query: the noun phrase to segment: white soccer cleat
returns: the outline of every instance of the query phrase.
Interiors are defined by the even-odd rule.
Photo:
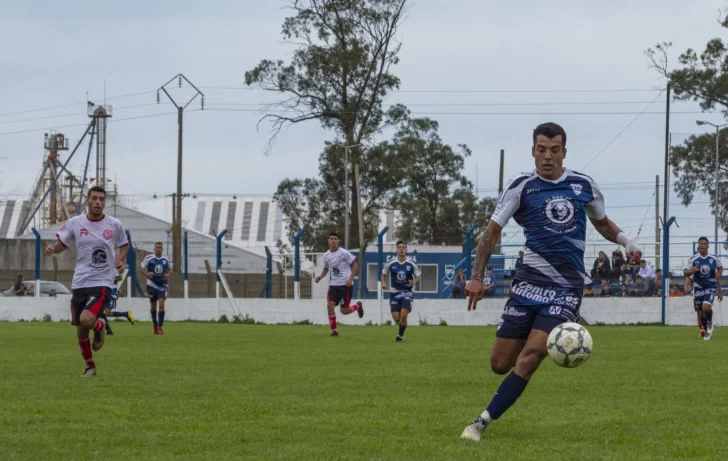
[[[708,327],[706,331],[706,336],[705,334],[704,340],[710,340],[712,336],[713,331],[713,327],[712,324],[708,324]]]
[[[462,439],[466,439],[476,441],[480,441],[485,427],[482,423],[478,422],[474,422],[466,427],[460,437]]]

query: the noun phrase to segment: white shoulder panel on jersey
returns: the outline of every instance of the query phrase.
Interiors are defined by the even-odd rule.
[[[588,217],[596,220],[600,220],[606,218],[606,212],[603,193],[597,184],[589,176],[569,170],[569,173],[573,175],[584,179],[588,181],[591,187],[593,197],[592,201],[588,203],[585,210]]]
[[[507,183],[497,201],[495,211],[490,218],[502,227],[504,227],[517,211],[520,205],[520,199],[521,193],[526,184],[534,177],[534,172],[525,172],[515,176]]]

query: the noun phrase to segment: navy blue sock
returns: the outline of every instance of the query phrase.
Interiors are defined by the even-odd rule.
[[[707,329],[708,317],[707,313],[704,313],[702,320],[701,320],[703,328],[706,329]]]
[[[503,381],[486,409],[488,413],[493,420],[497,420],[501,416],[512,406],[521,395],[529,382],[512,371]]]
[[[706,313],[706,318],[708,323],[711,324],[712,324],[713,313],[712,309]]]
[[[157,310],[153,308],[151,310],[151,317],[155,328],[159,326],[157,319]]]
[[[406,325],[403,326],[400,322],[399,329],[399,336],[402,337],[403,337],[405,331],[407,327]]]
[[[160,328],[162,327],[164,322],[165,312],[164,310],[160,310],[158,313],[158,319],[159,317],[158,323]]]
[[[113,318],[114,317],[123,317],[125,318],[127,314],[126,312],[112,311]]]

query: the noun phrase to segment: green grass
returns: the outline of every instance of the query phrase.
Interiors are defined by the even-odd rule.
[[[54,323],[0,323],[0,460],[318,460],[454,460],[471,459],[508,460],[687,460],[728,459],[728,445],[725,440],[728,405],[728,329],[717,329],[711,342],[700,341],[696,327],[590,327],[595,344],[593,356],[581,369],[561,369],[547,359],[518,403],[488,430],[480,444],[458,439],[463,427],[486,406],[501,379],[489,370],[489,355],[495,329],[479,327],[410,327],[404,344],[394,344],[395,327],[341,327],[341,337],[330,338],[327,326],[284,326],[190,323],[167,323],[165,337],[153,337],[150,324],[113,323],[117,334],[108,338],[102,351],[96,354],[99,376],[91,379],[78,378],[83,366],[71,325]]]

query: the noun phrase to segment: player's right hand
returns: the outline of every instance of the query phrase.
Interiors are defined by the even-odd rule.
[[[315,279],[315,283],[319,283],[321,279],[318,275]]]
[[[387,285],[385,284],[387,283],[383,283],[382,285],[382,289],[383,291],[388,289]]]
[[[485,288],[484,282],[480,280],[474,279],[470,279],[467,283],[465,287],[465,293],[468,298],[468,311],[475,310],[478,301],[482,299],[484,294]]]
[[[45,249],[45,256],[50,256],[54,254],[53,245],[47,245]]]

